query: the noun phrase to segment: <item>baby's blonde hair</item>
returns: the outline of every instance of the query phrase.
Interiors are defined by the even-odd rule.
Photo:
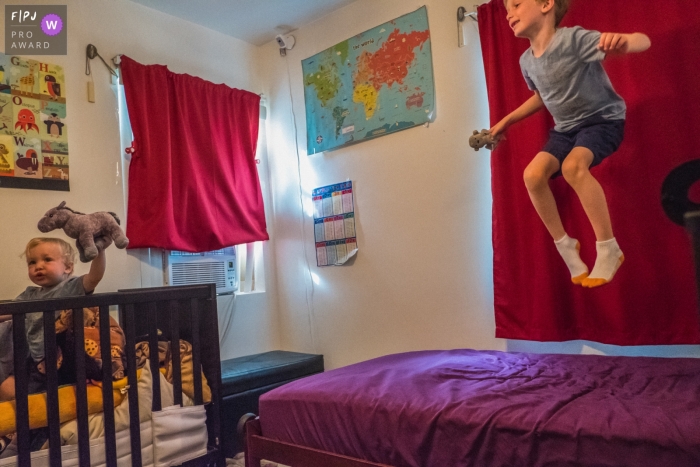
[[[48,243],[56,245],[60,248],[62,258],[66,267],[74,266],[76,255],[74,248],[68,243],[62,239],[49,237],[36,237],[29,241],[22,256],[26,258],[28,257],[30,251],[37,246],[41,244]]]
[[[554,6],[555,20],[555,27],[558,27],[563,18],[568,10],[571,0],[553,0],[555,4]],[[534,0],[538,3],[543,3],[547,0]],[[504,0],[504,5],[507,4],[508,0]]]

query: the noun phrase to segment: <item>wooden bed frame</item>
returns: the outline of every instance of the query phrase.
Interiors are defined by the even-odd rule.
[[[262,436],[259,418],[251,415],[246,422],[244,430],[245,438],[245,467],[261,467],[261,460],[263,459],[293,467],[393,467],[386,464],[381,464],[320,450],[275,440]]]
[[[47,378],[47,395],[49,442],[49,459],[51,467],[62,466],[56,361],[57,357],[54,310],[72,309],[75,336],[77,417],[79,462],[81,466],[90,466],[90,460],[83,318],[83,307],[99,307],[100,323],[100,340],[108,343],[110,339],[109,307],[116,307],[126,339],[126,349],[132,466],[140,467],[142,463],[138,400],[135,346],[138,340],[147,340],[151,349],[158,349],[158,331],[170,341],[173,361],[173,381],[175,404],[182,404],[182,387],[179,338],[192,343],[194,368],[201,367],[211,389],[212,401],[207,407],[208,453],[182,465],[189,466],[225,466],[225,461],[220,446],[221,376],[215,284],[192,286],[148,288],[124,290],[118,292],[67,298],[0,303],[0,315],[13,315],[13,333],[18,454],[17,460],[20,467],[31,467],[29,439],[28,378],[24,357],[28,352],[25,334],[25,313],[44,312],[44,335]],[[108,467],[117,467],[114,410],[104,412],[106,463]],[[104,407],[113,406],[111,365],[104,365],[102,394]],[[201,372],[194,371],[194,405],[203,405]],[[153,412],[161,410],[160,379],[153,378]],[[153,375],[159,372],[158,352],[150,352],[150,368]],[[110,346],[101,346],[101,360],[111,362]],[[206,336],[218,336],[212,340]]]

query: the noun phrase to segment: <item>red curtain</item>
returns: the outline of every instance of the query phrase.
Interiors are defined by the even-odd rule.
[[[213,83],[185,74],[172,73],[164,65],[141,65],[124,55],[121,65],[127,105],[134,138],[134,151],[129,170],[129,189],[126,233],[130,240],[129,248],[152,247],[193,252],[211,251],[234,245],[268,239],[263,203],[255,158],[258,134],[260,97],[253,93]]]
[[[628,107],[625,139],[618,152],[591,171],[605,189],[615,233],[626,260],[611,283],[591,290],[571,284],[568,271],[529,199],[522,177],[523,170],[542,146],[553,123],[545,110],[510,128],[507,139],[492,154],[494,278],[496,337],[544,341],[583,339],[618,345],[691,344],[700,342],[697,299],[690,242],[684,230],[665,217],[660,202],[660,189],[665,176],[678,164],[700,156],[700,81],[697,72],[700,56],[700,3],[696,2],[597,0],[574,1],[561,26],[580,25],[587,29],[622,32],[645,32],[653,43],[647,52],[608,59],[604,65],[617,92],[625,99]],[[508,26],[503,0],[494,0],[478,7],[478,21],[485,67],[491,124],[495,123],[532,95],[524,81],[517,61],[530,42],[515,37]],[[591,269],[595,260],[595,236],[575,193],[561,177],[550,182],[567,232],[582,242],[581,257]]]

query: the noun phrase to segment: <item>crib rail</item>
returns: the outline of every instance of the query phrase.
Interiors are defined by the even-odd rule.
[[[30,466],[29,383],[25,318],[26,313],[43,312],[49,457],[50,467],[62,466],[61,450],[55,319],[55,310],[73,309],[74,342],[79,465],[90,466],[90,452],[83,316],[83,307],[99,307],[100,341],[110,343],[110,307],[116,306],[119,312],[119,322],[125,334],[132,466],[142,466],[136,359],[136,342],[147,339],[150,349],[150,368],[152,375],[153,412],[161,410],[161,400],[158,353],[158,331],[171,342],[175,404],[182,405],[182,376],[180,370],[181,357],[179,339],[188,340],[192,345],[194,392],[194,405],[203,405],[201,372],[195,370],[201,368],[207,378],[212,397],[207,409],[207,425],[209,437],[209,452],[200,465],[224,465],[224,460],[219,448],[220,424],[219,416],[221,380],[215,284],[204,285],[123,290],[118,292],[56,299],[0,303],[0,315],[11,315],[13,324],[14,360],[18,462],[19,467]],[[110,345],[101,345],[103,410],[105,430],[105,448],[108,467],[117,467],[117,456],[115,422]]]

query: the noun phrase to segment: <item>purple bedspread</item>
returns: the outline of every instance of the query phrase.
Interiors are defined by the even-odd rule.
[[[595,466],[619,466],[700,467],[700,359],[628,357],[510,353],[492,351],[454,350],[415,352],[386,356],[301,379],[269,392],[260,398],[260,417],[263,435],[275,439],[400,467]]]

